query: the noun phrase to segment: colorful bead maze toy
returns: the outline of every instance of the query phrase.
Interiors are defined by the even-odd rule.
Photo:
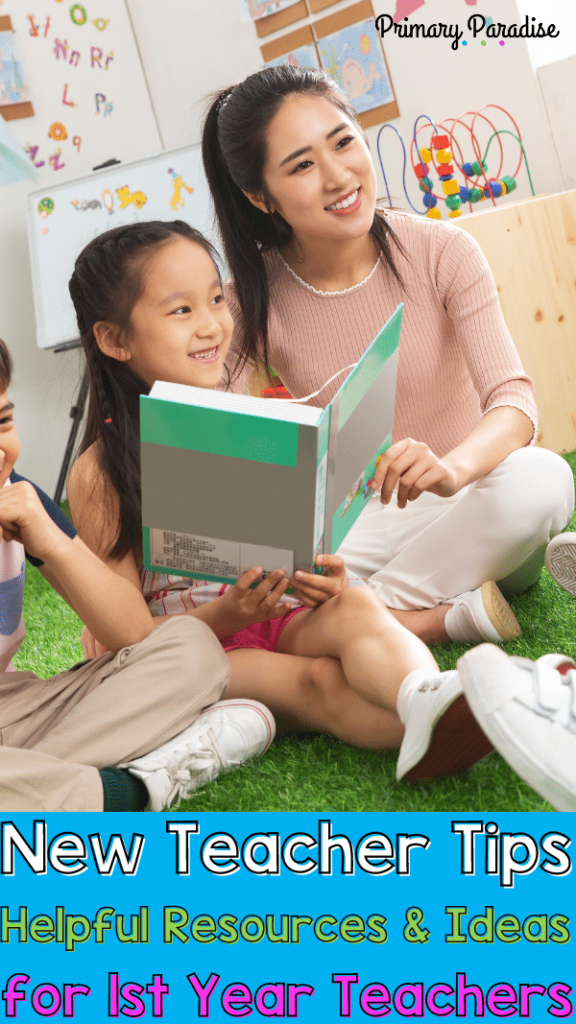
[[[383,125],[377,136],[377,149],[385,185],[389,207],[393,205],[382,158],[381,137],[384,130],[392,128],[400,139],[404,157],[402,180],[406,199],[414,212],[437,220],[442,216],[440,203],[444,202],[450,218],[458,218],[462,213],[463,204],[469,204],[469,211],[473,213],[473,206],[479,202],[490,201],[496,206],[496,200],[517,188],[516,178],[524,161],[532,194],[535,194],[524,147],[518,126],[512,117],[504,108],[494,104],[488,104],[474,112],[467,112],[454,119],[448,119],[437,126],[427,115],[420,115],[415,122],[410,148],[410,163],[420,189],[424,194],[422,198],[424,210],[415,206],[409,196],[406,183],[407,153],[401,134],[391,123]],[[518,145],[521,151],[513,175],[502,175],[505,153],[502,136],[510,136]],[[482,112],[490,108],[503,112],[516,130],[499,128]],[[499,162],[497,172],[489,177],[488,154],[495,139],[499,150]],[[461,144],[463,138],[472,148],[475,160],[465,160]],[[491,131],[482,156],[481,135],[485,136]],[[439,186],[434,185],[433,172],[438,176]],[[417,140],[420,133],[427,133],[428,137]],[[510,156],[511,148],[508,144],[506,158]]]

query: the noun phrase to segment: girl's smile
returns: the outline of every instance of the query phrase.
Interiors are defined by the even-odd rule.
[[[219,346],[212,349],[199,352],[191,353],[192,357],[193,358],[198,361],[209,363],[217,362],[219,350]]]

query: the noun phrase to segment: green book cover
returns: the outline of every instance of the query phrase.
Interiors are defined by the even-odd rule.
[[[336,550],[364,506],[371,492],[367,486],[378,456],[391,441],[397,356],[402,309],[400,305],[325,409],[274,399],[266,399],[158,382],[140,401],[141,427],[142,499],[144,566],[153,571],[229,583],[253,565],[262,565],[266,573],[281,566],[289,576],[298,568],[311,569],[317,552]]]

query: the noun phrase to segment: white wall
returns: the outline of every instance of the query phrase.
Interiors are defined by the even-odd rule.
[[[518,7],[523,19],[525,15],[536,17],[540,22],[545,20],[546,24],[554,23],[561,34],[556,38],[536,39],[528,41],[527,46],[529,56],[534,70],[550,63],[559,61],[576,54],[576,5],[573,0],[526,0],[517,0]]]
[[[517,121],[524,138],[536,192],[557,192],[563,185],[538,85],[523,40],[509,40],[503,48],[493,41],[482,47],[479,39],[453,52],[447,40],[398,39],[387,35],[383,41],[401,115],[393,124],[409,139],[415,117],[425,112],[438,121],[493,102],[508,107]],[[240,25],[238,0],[127,0],[164,147],[173,148],[198,140],[205,96],[212,91],[238,81],[261,66],[260,44],[252,24]],[[31,288],[24,217],[24,197],[30,186],[17,184],[0,189],[0,332],[17,352],[18,364],[14,391],[23,442],[22,470],[51,492],[55,482],[69,426],[67,419],[78,357],[38,352],[35,346]],[[459,0],[429,0],[410,20],[425,23],[444,21],[465,27],[468,16],[476,10],[508,23],[521,20],[514,0],[479,0],[476,9]],[[393,194],[403,206],[400,176],[400,152],[393,133],[387,130],[385,162]],[[394,13],[396,0],[373,0],[375,13]],[[517,176],[521,185],[513,198],[530,195],[524,171]],[[136,159],[150,151],[113,154],[124,160]],[[322,14],[330,14],[349,5],[350,0],[341,0]],[[367,130],[373,151],[378,127]],[[37,12],[42,4],[58,9],[52,0],[36,0]],[[23,0],[8,0],[1,12],[10,13],[9,7]],[[560,0],[547,0],[546,8],[559,5]],[[509,156],[503,174],[512,172]],[[421,193],[412,189],[413,202],[417,202]],[[544,4],[538,0],[541,18]],[[142,110],[148,101],[142,94]]]
[[[576,189],[576,134],[574,130],[576,123],[576,55],[538,68],[537,75],[553,137],[556,152],[560,165],[565,190]]]

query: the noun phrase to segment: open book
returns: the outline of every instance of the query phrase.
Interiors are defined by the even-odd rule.
[[[391,443],[398,350],[402,311],[400,305],[352,370],[328,406],[322,409],[278,399],[267,399],[156,381],[149,395],[140,397],[143,545],[144,567],[155,571],[226,583],[235,582],[244,570],[259,564],[267,573],[281,566],[290,577],[297,568],[312,571],[317,553],[335,553],[373,492],[369,486],[378,458]]]

